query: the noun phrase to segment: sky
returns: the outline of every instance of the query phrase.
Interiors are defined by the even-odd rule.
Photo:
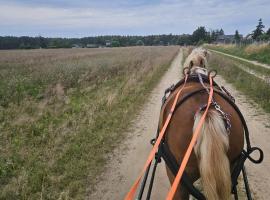
[[[258,23],[258,19],[261,18],[267,30],[270,26],[270,0],[106,0],[40,0],[0,0],[0,36],[10,35],[15,36],[36,36],[40,35],[46,37],[81,37],[103,35],[141,35],[164,34],[191,34],[199,26],[205,26],[208,31],[210,30],[223,28],[225,34],[234,34],[236,29],[241,34],[245,35],[252,32]]]

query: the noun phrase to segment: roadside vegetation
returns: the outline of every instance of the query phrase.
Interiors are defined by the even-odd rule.
[[[191,47],[188,47],[182,48],[183,57],[181,65],[182,64],[183,65],[186,59],[193,49],[193,47],[189,46]]]
[[[241,46],[237,45],[230,44],[206,45],[207,48],[215,50],[232,55],[233,55],[251,60],[254,60],[262,63],[269,64],[270,64],[270,45],[269,43],[265,43],[263,44],[254,44]]]
[[[238,90],[243,92],[247,96],[253,100],[259,105],[267,112],[270,113],[270,85],[266,81],[259,78],[247,72],[240,67],[239,66],[244,64],[243,62],[235,60],[219,54],[212,52],[209,63],[210,68],[217,70],[220,75],[229,82],[233,84]],[[253,68],[257,72],[261,74],[263,73],[266,77],[270,78],[270,70],[266,69],[259,69],[259,66],[244,63],[248,68]]]
[[[171,46],[169,47],[149,47],[89,49],[30,50],[6,51],[0,51],[0,199],[84,199],[88,192],[93,192],[93,185],[98,181],[97,177],[102,171],[109,154],[126,135],[122,134],[127,130],[133,118],[151,90],[168,67],[178,51],[178,47]]]

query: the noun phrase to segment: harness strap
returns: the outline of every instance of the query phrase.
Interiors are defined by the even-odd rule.
[[[163,142],[160,146],[160,153],[163,159],[170,170],[174,175],[175,176],[176,176],[179,169],[179,165],[176,160],[174,156],[172,154],[166,142]],[[197,199],[200,200],[206,200],[206,199],[202,193],[195,187],[194,186],[187,173],[184,170],[183,175],[181,180],[181,184],[183,184],[183,186],[187,188],[188,192]]]
[[[170,112],[166,119],[165,123],[161,130],[157,139],[152,149],[144,166],[143,169],[128,193],[125,198],[125,200],[132,200],[135,196],[136,191],[139,185],[139,183],[142,177],[155,156],[156,151],[157,153],[158,147],[164,135],[170,121],[172,116],[172,114],[174,111],[178,100],[180,95],[186,84],[188,77],[186,74],[184,83],[183,85],[177,93],[174,100],[173,104],[170,110]]]
[[[191,82],[195,82],[200,83],[200,82],[199,78],[197,74],[190,74],[187,81],[188,83]],[[174,84],[170,91],[172,92],[173,91],[184,83],[184,79],[179,80],[175,85]],[[208,84],[210,83],[209,80],[208,76],[203,74],[201,74],[201,77],[203,82]],[[213,79],[213,86],[217,87],[218,89],[222,90],[222,89]]]

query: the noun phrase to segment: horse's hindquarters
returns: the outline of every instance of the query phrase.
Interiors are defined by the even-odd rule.
[[[168,144],[171,151],[178,163],[180,163],[186,151],[191,140],[193,131],[192,130],[194,123],[194,117],[197,110],[203,105],[207,102],[208,95],[205,91],[204,93],[198,93],[191,97],[180,106],[178,107],[173,116],[170,124],[167,130],[165,139]],[[229,149],[227,153],[230,163],[239,156],[243,148],[244,142],[244,135],[242,126],[241,121],[237,113],[227,101],[217,94],[215,94],[214,97],[215,101],[221,106],[222,110],[228,114],[232,125],[230,132],[229,138]],[[189,175],[191,180],[193,181],[197,180],[200,176],[199,168],[198,164],[198,160],[193,151],[192,153],[185,170],[188,175]],[[162,126],[163,122],[162,119],[166,119],[169,112],[174,95],[173,93],[164,106],[163,110],[161,114],[161,121],[160,125]],[[189,83],[183,91],[182,96],[180,99],[197,89],[201,88],[201,85],[197,83]],[[181,187],[181,191],[185,189]],[[209,165],[210,170],[212,166]]]

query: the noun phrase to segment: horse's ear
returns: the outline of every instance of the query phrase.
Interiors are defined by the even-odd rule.
[[[204,67],[204,63],[202,58],[200,61],[200,66]]]
[[[204,52],[205,57],[207,57],[208,51],[206,49]]]
[[[190,68],[193,67],[194,63],[193,65],[193,61],[190,61],[190,65],[189,66]]]

